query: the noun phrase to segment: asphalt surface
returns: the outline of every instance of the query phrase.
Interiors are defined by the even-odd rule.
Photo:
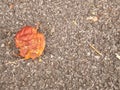
[[[120,0],[0,0],[0,90],[120,90],[120,57],[119,59],[120,53]],[[14,37],[18,30],[19,31],[22,26],[29,25],[33,26],[40,21],[40,26],[39,31],[45,34],[46,40],[46,47],[44,53],[41,57],[41,59],[32,60],[28,60],[24,61],[21,57],[17,56],[18,51],[15,46],[14,41]]]

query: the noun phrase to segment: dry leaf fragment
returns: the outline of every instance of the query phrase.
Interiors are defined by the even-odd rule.
[[[25,59],[31,59],[29,58],[35,59],[35,58],[40,56],[40,54],[41,56],[43,52],[45,47],[45,38],[43,34],[38,32],[37,33],[37,29],[33,27],[29,26],[26,26],[24,27],[16,34],[15,39],[15,43],[17,48],[19,48],[20,54],[20,56],[25,57]]]

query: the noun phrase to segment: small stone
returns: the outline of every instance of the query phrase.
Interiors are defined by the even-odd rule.
[[[9,40],[8,44],[9,46],[11,42]]]
[[[51,59],[52,58],[55,56],[51,55]]]
[[[120,61],[120,54],[119,56],[116,52],[115,54],[116,56]]]
[[[93,69],[97,69],[97,67],[96,66],[92,66]]]
[[[87,52],[87,56],[90,56],[90,52]]]
[[[39,58],[39,62],[42,62],[42,60],[43,59]]]
[[[51,30],[51,34],[53,34],[55,32],[55,28],[53,27]]]
[[[87,20],[90,20],[94,22],[98,21],[98,17],[96,16],[91,16],[87,17]]]
[[[1,43],[1,47],[5,47],[5,46],[4,42],[2,45]]]
[[[99,56],[95,56],[96,59],[99,59],[101,57]]]
[[[30,63],[27,63],[27,66],[30,66]]]

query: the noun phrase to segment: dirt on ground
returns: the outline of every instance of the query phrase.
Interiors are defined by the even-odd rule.
[[[120,90],[120,0],[0,0],[0,90]],[[44,52],[42,56],[34,60],[23,60],[23,58],[18,55],[18,50],[15,46],[14,38],[15,34],[19,31],[21,27],[28,25],[35,26],[39,22],[40,24],[39,31],[45,35],[46,39],[46,47]]]

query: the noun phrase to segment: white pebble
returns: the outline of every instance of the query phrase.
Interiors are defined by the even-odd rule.
[[[5,44],[1,44],[1,47],[5,47]]]

